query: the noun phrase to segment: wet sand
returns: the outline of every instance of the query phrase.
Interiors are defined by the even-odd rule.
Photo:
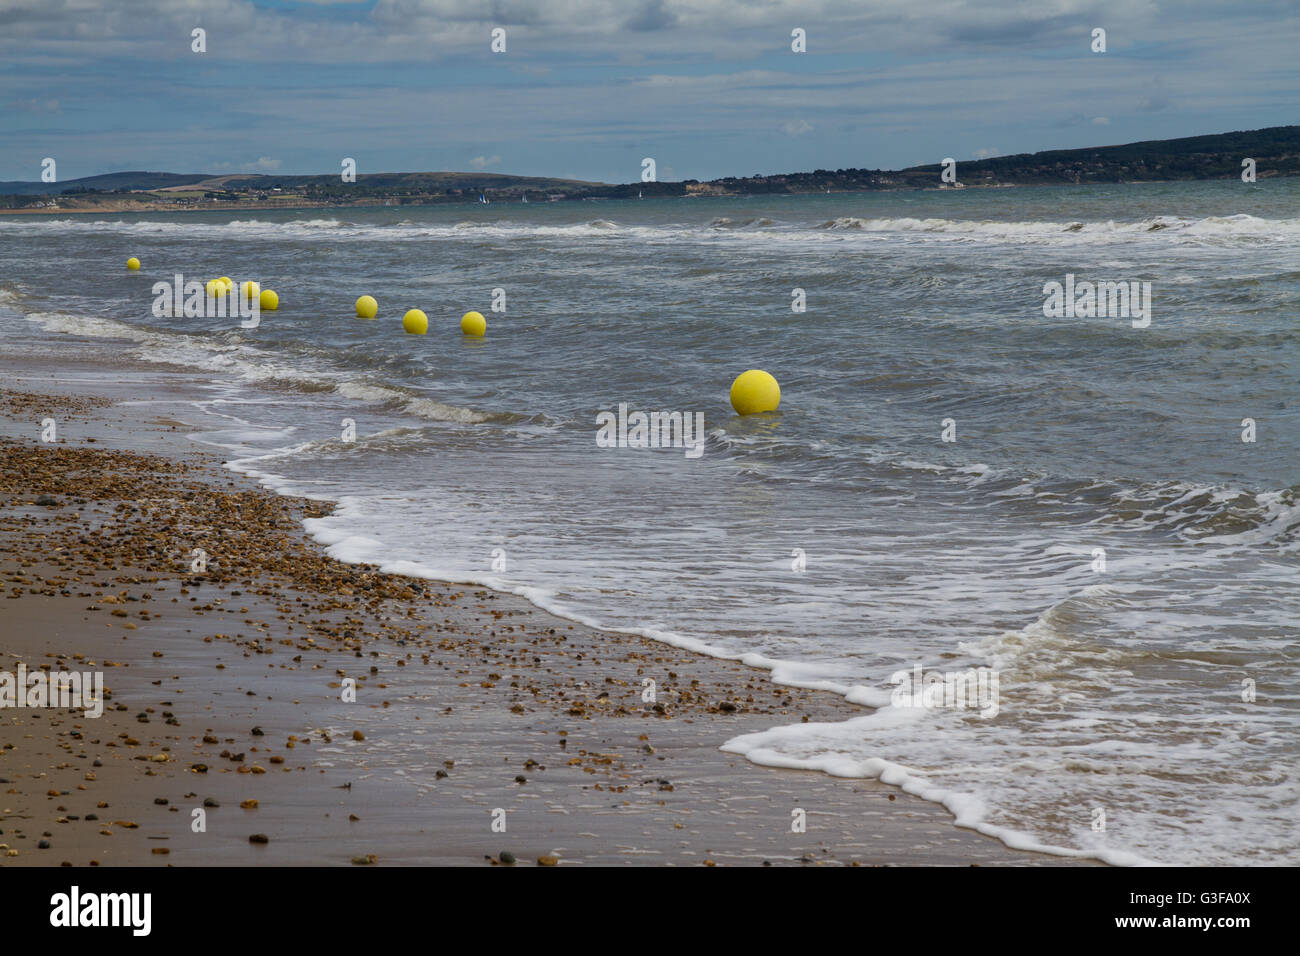
[[[775,686],[761,670],[558,619],[513,596],[473,586],[401,577],[335,561],[301,531],[301,518],[328,513],[330,504],[277,496],[220,468],[220,459],[186,439],[197,375],[149,366],[114,384],[98,364],[0,356],[0,427],[0,669],[103,670],[109,694],[102,717],[53,708],[0,710],[0,865],[502,865],[646,864],[671,865],[1052,865],[1080,861],[1020,851],[954,825],[948,811],[877,782],[758,767],[717,749],[732,736],[792,722],[842,720],[862,712],[833,694]],[[41,419],[56,419],[57,442],[39,441]],[[209,555],[204,571],[191,569],[194,547]],[[791,832],[795,810],[806,812],[807,832]],[[355,681],[355,702],[343,701],[346,680]],[[646,678],[655,681],[654,701],[642,699]]]

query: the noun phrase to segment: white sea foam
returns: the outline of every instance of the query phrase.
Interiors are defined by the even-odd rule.
[[[856,234],[867,240],[876,235],[963,241],[1004,241],[1009,243],[1108,244],[1117,240],[1186,243],[1211,241],[1294,241],[1300,237],[1300,218],[1269,219],[1244,214],[1201,217],[1156,216],[1132,221],[1100,220],[1091,222],[971,220],[932,218],[843,216],[814,223],[775,222],[761,217],[736,223],[724,217],[707,223],[629,224],[607,219],[557,224],[500,219],[443,224],[438,222],[371,224],[337,219],[241,220],[219,223],[176,220],[82,220],[13,217],[0,219],[0,236],[102,233],[144,237],[155,236],[255,240],[317,240],[327,236],[331,242],[400,242],[444,239],[462,242],[465,238],[583,240],[603,238],[633,242],[790,243],[843,242]]]
[[[492,420],[492,415],[414,395],[410,392],[348,379],[345,371],[322,367],[313,369],[298,361],[280,359],[274,354],[234,340],[169,332],[100,317],[50,312],[27,313],[28,318],[50,331],[94,338],[125,340],[138,346],[132,353],[135,358],[149,362],[180,365],[226,374],[233,374],[250,383],[278,382],[292,385],[331,389],[343,397],[366,402],[395,403],[408,414],[431,420],[472,424]]]

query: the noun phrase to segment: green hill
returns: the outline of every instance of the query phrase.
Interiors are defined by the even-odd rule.
[[[392,172],[359,174],[355,183],[344,183],[338,173],[311,175],[226,174],[222,175],[125,172],[101,175],[54,184],[21,182],[0,183],[0,207],[17,208],[56,206],[61,209],[114,208],[220,208],[241,204],[252,207],[395,205],[475,201],[482,192],[492,201],[622,198],[695,195],[739,195],[928,188],[940,186],[940,163],[894,170],[854,168],[698,181],[617,184],[480,172]],[[957,161],[957,178],[962,186],[1035,185],[1226,179],[1238,179],[1243,158],[1254,158],[1259,178],[1300,175],[1300,125],[1248,131]]]
[[[93,191],[104,192],[149,190],[197,183],[211,178],[211,174],[180,174],[161,172],[127,171],[100,175],[53,183],[16,181],[0,182],[0,195],[58,195],[69,189],[87,192]]]

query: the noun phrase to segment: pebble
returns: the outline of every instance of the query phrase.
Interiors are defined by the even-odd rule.
[[[107,531],[91,531],[89,525],[75,526],[61,538],[52,533],[44,534],[50,547],[32,553],[61,553],[74,564],[95,573],[108,570],[110,559],[113,571],[135,567],[152,567],[168,550],[159,543],[177,535],[177,529],[185,526],[218,528],[235,525],[237,517],[241,534],[222,553],[223,561],[210,563],[208,576],[201,582],[208,589],[206,598],[200,598],[195,607],[200,613],[213,611],[217,596],[212,590],[248,578],[266,582],[265,595],[277,591],[286,580],[311,597],[298,602],[304,610],[282,615],[315,630],[316,618],[307,614],[308,601],[320,596],[336,608],[349,603],[337,601],[336,595],[363,595],[362,602],[350,602],[360,612],[368,602],[373,608],[381,599],[411,600],[411,594],[418,593],[427,598],[438,598],[441,586],[415,585],[399,576],[380,574],[362,567],[342,565],[319,552],[309,541],[298,543],[286,540],[286,529],[296,527],[300,510],[324,508],[318,505],[302,505],[291,500],[268,496],[259,491],[243,492],[191,480],[185,473],[193,468],[189,464],[159,457],[128,452],[105,452],[88,449],[48,449],[0,440],[0,506],[5,504],[3,492],[9,492],[12,505],[32,500],[29,495],[44,487],[62,492],[76,482],[77,493],[70,500],[70,506],[86,503],[81,496],[94,503],[127,501],[134,503],[119,520],[106,525]],[[585,719],[621,716],[634,717],[658,716],[666,719],[684,715],[729,714],[753,707],[753,695],[745,705],[716,697],[720,691],[738,702],[744,700],[744,691],[720,686],[711,693],[699,687],[700,681],[690,681],[691,692],[675,692],[669,707],[656,703],[648,714],[643,705],[629,704],[629,710],[596,711],[611,704],[618,705],[620,692],[608,686],[598,693],[581,681],[579,708]],[[326,640],[355,639],[359,644],[361,629],[350,631],[331,625],[319,629],[314,639],[289,635],[301,650],[329,651]],[[459,626],[447,626],[457,646],[450,639],[439,646],[458,654],[462,637],[466,647],[490,650],[496,657],[504,645],[473,636],[473,624],[466,624],[463,634]],[[202,764],[184,764],[178,753],[174,767],[158,766],[169,759],[165,753],[141,757],[154,761],[160,776],[186,768],[199,772],[208,768]],[[557,635],[557,628],[530,628],[522,636],[534,642],[544,634]],[[232,641],[258,654],[264,653],[255,639],[250,647],[230,634],[216,634],[215,639]],[[521,676],[509,673],[495,661],[496,666],[488,678],[495,682]],[[552,699],[557,716],[574,704],[573,698],[560,693],[560,700]],[[537,858],[537,865],[559,865],[559,859],[550,854]],[[410,639],[418,647],[424,641],[398,626],[397,634]],[[37,500],[48,506],[60,504],[52,495],[44,494]],[[270,843],[266,834],[255,834],[249,837],[251,843]],[[560,748],[567,747],[567,732],[555,730]],[[218,745],[218,738],[209,731],[202,738],[204,744]],[[211,797],[203,799],[203,807],[215,808],[221,805]],[[507,852],[500,855],[500,863],[515,863],[515,857]],[[655,749],[647,743],[637,749],[648,755],[655,755]],[[142,743],[138,738],[125,738],[125,746],[136,747]],[[413,657],[410,661],[397,660],[396,665],[403,667],[410,663],[418,666],[419,660]],[[666,780],[659,780],[660,790],[671,791],[673,785]],[[228,756],[238,767],[245,759],[242,754]],[[154,749],[164,742],[155,740],[155,735],[145,731]],[[354,741],[364,741],[366,736],[358,730],[351,733]],[[182,579],[198,593],[199,580]],[[254,736],[265,736],[263,729],[258,726],[248,732]],[[394,636],[394,644],[407,648],[408,641]],[[254,766],[242,772],[261,773],[265,768]],[[521,774],[514,779],[517,784],[525,784],[528,779]],[[362,652],[350,644],[346,649],[360,657]],[[542,658],[531,656],[533,663],[545,668]],[[283,761],[267,754],[268,762],[278,765]],[[531,690],[535,700],[539,688],[525,685],[524,690]],[[448,606],[462,595],[449,593]],[[230,734],[231,728],[223,726],[211,729]],[[153,502],[172,502],[160,510]],[[214,776],[223,771],[220,765],[211,768]],[[446,779],[447,772],[437,771],[437,779]],[[96,821],[95,814],[86,814],[84,820]],[[157,798],[156,805],[169,805],[165,799]],[[286,744],[286,749],[295,746],[292,736]],[[57,521],[61,516],[51,515],[45,521]],[[103,761],[96,759],[92,766],[103,767]],[[119,578],[118,588],[131,580]],[[675,681],[678,675],[669,671],[667,677]],[[116,751],[119,756],[131,759],[132,755]],[[563,686],[562,680],[557,678],[554,685]],[[93,537],[93,546],[89,546],[88,535]],[[508,639],[510,646],[516,642],[513,636]],[[679,684],[684,688],[688,682],[685,678]],[[444,765],[449,768],[455,763],[449,760]],[[201,632],[194,635],[196,640],[203,636]],[[146,772],[151,775],[155,772],[150,767]],[[787,698],[783,705],[792,706]],[[241,608],[240,614],[251,613]],[[425,665],[431,663],[426,654]],[[372,666],[369,673],[378,673]],[[233,597],[241,592],[229,592]],[[136,600],[133,596],[122,600]]]

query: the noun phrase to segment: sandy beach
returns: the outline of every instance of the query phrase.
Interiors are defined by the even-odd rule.
[[[48,362],[6,357],[0,403],[0,573],[4,586],[0,669],[103,670],[107,698],[101,718],[58,708],[7,710],[0,725],[0,866],[505,864],[828,865],[1037,865],[1079,861],[1011,850],[995,840],[954,826],[946,810],[876,782],[757,767],[717,748],[736,734],[794,722],[839,721],[862,711],[834,695],[777,686],[761,671],[623,634],[601,632],[549,615],[511,594],[381,573],[330,559],[301,529],[301,519],[326,513],[330,503],[277,496],[221,468],[219,458],[185,438],[195,375],[151,366],[112,382],[101,365],[70,357]],[[433,788],[404,779],[403,767],[439,769]],[[40,442],[40,421],[56,419],[57,441]],[[194,547],[209,555],[203,573],[191,568]],[[647,677],[655,682],[654,703],[642,699]],[[798,810],[806,816],[806,832],[791,831]],[[401,727],[403,753],[386,745]],[[344,702],[347,680],[355,681],[355,702]]]

